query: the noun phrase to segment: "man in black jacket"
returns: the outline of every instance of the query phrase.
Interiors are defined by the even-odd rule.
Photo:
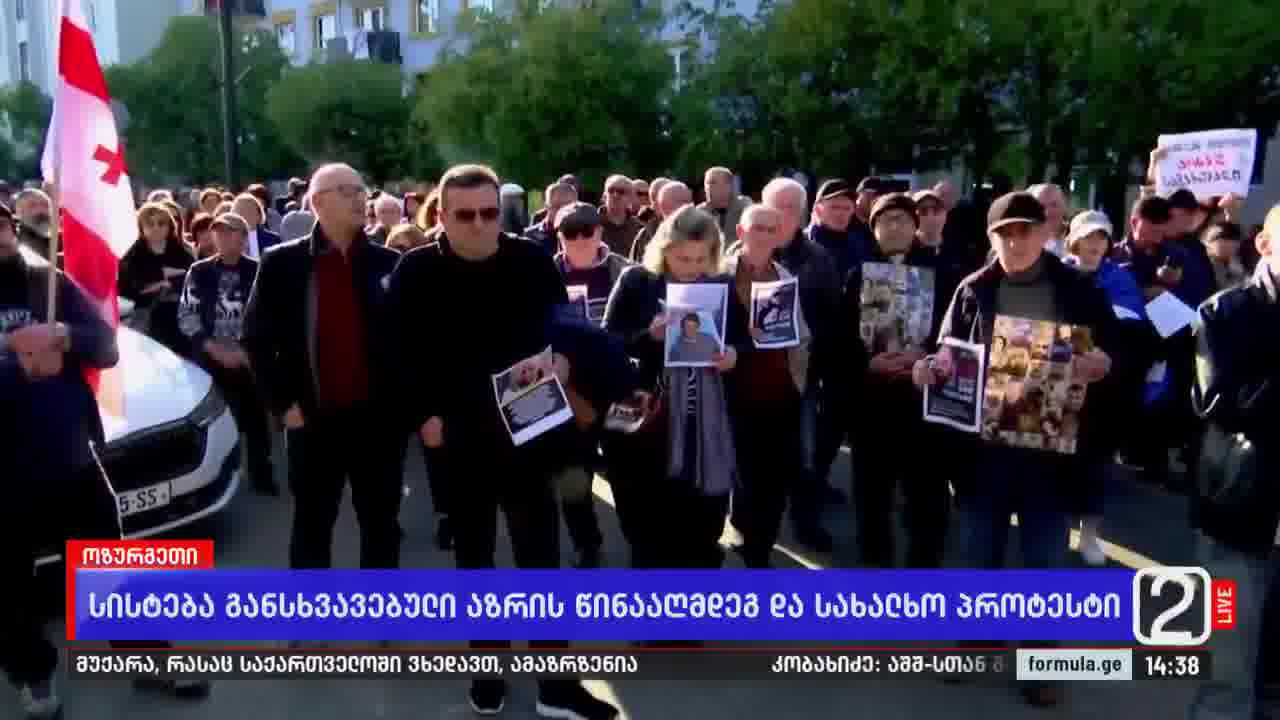
[[[812,333],[810,365],[802,412],[802,443],[807,444],[804,449],[806,477],[797,482],[792,497],[791,520],[798,541],[820,552],[831,552],[833,541],[821,523],[821,506],[829,472],[846,432],[850,373],[843,363],[845,340],[836,322],[841,302],[842,279],[830,254],[801,232],[808,213],[807,192],[796,180],[780,177],[767,184],[762,193],[763,204],[780,212],[780,237],[787,238],[777,255],[778,261],[798,278],[801,307]]]
[[[190,340],[194,356],[211,375],[234,413],[237,423],[247,438],[248,478],[258,493],[275,496],[280,492],[273,477],[271,461],[271,438],[263,405],[250,368],[248,356],[242,346],[244,309],[258,271],[259,262],[242,255],[250,225],[237,213],[226,213],[213,221],[212,228],[217,255],[191,265],[186,278],[179,307],[179,327]]]
[[[245,248],[243,254],[253,260],[260,260],[264,253],[281,242],[280,235],[272,231],[265,226],[266,216],[264,208],[260,201],[253,195],[248,193],[243,193],[237,197],[233,205],[233,211],[241,216],[248,223],[249,231],[245,240]]]
[[[19,251],[13,214],[0,204],[0,399],[0,456],[10,459],[4,472],[5,490],[12,510],[0,525],[0,575],[7,585],[0,597],[0,666],[18,688],[28,718],[56,718],[61,706],[52,686],[59,652],[43,633],[47,608],[41,607],[33,567],[38,554],[49,546],[63,547],[67,539],[119,539],[121,535],[116,498],[97,456],[106,441],[97,402],[83,372],[113,367],[119,359],[114,333],[91,302],[70,279],[36,259],[29,260]],[[187,698],[207,695],[209,683],[184,681],[152,685]],[[57,272],[57,319],[50,323],[47,292],[50,272]],[[164,642],[112,643],[115,647],[158,647]]]
[[[1088,327],[1096,348],[1073,358],[1072,383],[1087,385],[1104,379],[1111,370],[1115,341],[1115,317],[1103,291],[1043,248],[1046,236],[1044,208],[1028,193],[1010,193],[994,201],[988,214],[988,232],[997,256],[982,269],[961,282],[940,328],[939,339],[950,337],[990,347],[997,316]],[[965,567],[996,569],[1004,565],[1010,513],[1018,513],[1020,545],[1027,568],[1054,568],[1064,566],[1068,544],[1067,491],[1076,475],[1096,468],[1099,424],[1091,420],[1097,411],[1097,393],[1089,393],[1079,414],[1080,436],[1074,453],[1066,454],[1046,449],[998,444],[970,434],[953,444],[952,480],[956,491]],[[952,371],[949,353],[942,351],[914,363],[913,378],[919,388],[944,381]],[[1040,707],[1058,703],[1060,689],[1043,684],[1024,684],[1022,691],[1027,702]]]
[[[1273,551],[1280,533],[1280,495],[1274,481],[1280,466],[1276,459],[1280,448],[1280,307],[1277,296],[1277,277],[1280,273],[1280,205],[1269,211],[1256,243],[1261,259],[1250,282],[1214,295],[1201,308],[1195,329],[1198,373],[1192,396],[1196,413],[1209,424],[1200,460],[1196,495],[1192,504],[1192,524],[1200,530],[1197,563],[1214,578],[1228,578],[1236,582],[1236,627],[1229,633],[1213,633],[1209,641],[1216,657],[1212,680],[1201,684],[1193,702],[1190,718],[1256,718],[1256,670],[1262,638],[1263,611],[1269,603],[1270,578],[1275,574]],[[1227,465],[1233,457],[1241,461],[1237,468]]]
[[[552,318],[569,302],[566,289],[551,257],[529,240],[500,232],[499,182],[492,169],[467,164],[449,169],[439,183],[443,229],[435,243],[411,251],[402,258],[389,282],[389,301],[394,325],[398,328],[396,354],[401,369],[399,390],[411,425],[445,465],[456,565],[461,569],[494,568],[498,509],[504,513],[516,565],[522,569],[554,568],[559,565],[559,529],[552,475],[563,463],[562,432],[552,431],[516,447],[496,404],[493,376],[545,351],[553,343]],[[542,677],[539,682],[538,710],[541,716],[609,720],[618,710],[588,693],[575,679]],[[478,714],[495,715],[505,705],[506,685],[501,677],[475,677],[468,697]],[[556,354],[556,372],[562,383],[568,380],[568,360]],[[510,647],[508,641],[472,641],[472,647]],[[568,647],[566,642],[531,642],[536,647]]]
[[[252,368],[272,413],[282,418],[286,429],[290,489],[295,499],[290,554],[291,568],[330,568],[333,530],[348,477],[360,530],[360,559],[363,568],[393,568],[399,565],[399,507],[406,436],[393,399],[397,393],[389,379],[394,365],[388,353],[385,296],[386,281],[400,255],[393,250],[373,244],[363,231],[367,188],[358,173],[346,164],[322,166],[311,179],[311,198],[318,221],[311,235],[273,248],[264,256],[244,316],[244,341]]]

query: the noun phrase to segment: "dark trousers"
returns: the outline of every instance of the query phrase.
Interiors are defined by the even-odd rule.
[[[606,449],[610,483],[623,533],[631,547],[631,564],[634,569],[717,569],[723,564],[723,553],[719,544],[723,531],[729,495],[707,496],[697,488],[693,474],[695,448],[691,441],[686,448],[685,472],[682,477],[672,478],[667,475],[666,429],[659,432],[610,439]],[[691,429],[685,436],[693,439],[697,434]]]
[[[603,543],[603,537],[595,512],[592,489],[593,473],[590,467],[581,465],[575,465],[561,469],[555,475],[555,483],[566,527],[575,549],[579,551],[598,550]]]
[[[428,487],[434,513],[441,515],[450,515],[448,496],[447,462],[443,455],[445,448],[429,448],[422,444],[423,455],[427,473]]]
[[[302,428],[288,431],[289,485],[294,498],[294,512],[290,551],[290,567],[295,569],[332,567],[332,534],[348,478],[360,532],[360,563],[362,568],[396,568],[399,564],[400,537],[398,516],[402,494],[405,436],[391,423],[384,421],[381,413],[363,408],[321,413],[308,419]]]
[[[739,485],[732,497],[731,521],[743,537],[742,556],[748,567],[766,567],[778,536],[788,494],[801,479],[803,471],[799,424],[799,400],[794,403],[772,408],[740,409],[734,415],[735,442],[738,455]]]
[[[801,402],[800,420],[803,466],[805,471],[790,490],[792,524],[800,534],[822,530],[822,511],[831,469],[848,434],[848,391],[837,382],[809,382]]]
[[[858,552],[862,564],[891,569],[897,562],[893,521],[897,489],[901,488],[904,501],[902,523],[907,537],[906,566],[913,568],[938,568],[942,563],[951,503],[945,466],[946,455],[939,443],[931,441],[940,437],[939,432],[921,423],[910,422],[907,427],[896,423],[887,424],[888,433],[864,432],[855,453],[854,504]]]
[[[494,569],[497,537],[497,514],[500,509],[505,519],[516,567],[522,569],[553,569],[559,566],[559,523],[553,478],[551,471],[522,465],[513,453],[501,453],[504,457],[487,457],[480,452],[452,452],[447,458],[459,469],[466,468],[468,482],[449,485],[449,504],[455,532],[454,549],[456,567],[460,569]],[[472,648],[510,648],[511,640],[482,640],[469,643]],[[568,642],[553,641],[530,641],[531,648],[566,648]]]
[[[20,489],[9,500],[17,510],[0,525],[0,575],[7,585],[0,595],[0,623],[3,627],[0,644],[0,665],[16,685],[30,685],[46,679],[56,670],[59,652],[43,633],[47,610],[40,604],[40,592],[33,569],[37,554],[54,542],[62,552],[68,539],[108,540],[121,538],[116,498],[100,466],[96,463],[64,478],[45,477],[40,484]],[[161,641],[113,641],[112,647],[166,647],[169,643]]]
[[[270,471],[271,459],[271,438],[265,409],[252,374],[247,368],[227,369],[212,361],[203,365],[213,378],[215,384],[228,404],[239,428],[245,434],[249,476],[256,481],[264,473]]]

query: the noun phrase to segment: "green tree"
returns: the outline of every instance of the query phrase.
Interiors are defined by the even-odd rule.
[[[406,171],[408,155],[406,148],[416,141],[409,136],[409,107],[404,98],[402,73],[397,65],[360,60],[318,63],[288,71],[266,95],[266,111],[288,145],[311,163],[334,161],[347,162],[377,182],[400,177]]]
[[[110,93],[127,107],[130,121],[123,133],[131,174],[151,183],[189,182],[199,184],[224,179],[221,89],[220,37],[216,24],[207,17],[179,17],[172,20],[156,49],[146,58],[130,65],[108,67],[105,72]],[[236,57],[240,171],[245,181],[285,176],[300,169],[301,160],[284,145],[274,124],[267,119],[262,100],[289,64],[271,32],[259,30],[237,32]]]
[[[24,82],[0,90],[0,121],[8,130],[7,150],[0,150],[0,171],[7,179],[20,180],[40,177],[40,162],[44,139],[49,125],[52,109],[52,100],[33,84]]]
[[[477,15],[426,77],[425,91],[414,110],[415,120],[429,128],[444,161],[487,161],[504,175],[536,188],[565,172],[575,172],[590,186],[597,186],[609,172],[624,171],[646,176],[666,169],[671,146],[668,128],[668,101],[673,79],[673,64],[666,46],[656,37],[663,19],[656,11],[636,9],[633,3],[610,1],[577,8],[551,7],[541,10],[526,2],[513,15]]]

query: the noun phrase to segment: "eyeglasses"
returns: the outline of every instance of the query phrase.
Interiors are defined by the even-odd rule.
[[[751,233],[766,233],[770,234],[778,232],[780,228],[777,225],[771,226],[752,224],[749,229]]]
[[[477,216],[485,223],[491,223],[496,221],[500,215],[500,209],[497,207],[488,207],[479,209],[458,209],[451,212],[456,221],[467,224],[475,223]]]
[[[613,195],[622,195],[629,194],[630,190],[616,186],[615,186],[607,189],[608,194]]]
[[[577,238],[588,239],[594,235],[598,226],[596,225],[587,225],[585,226],[577,226],[561,227],[560,232],[566,240],[573,240]]]
[[[331,192],[336,192],[344,198],[351,199],[362,196],[367,195],[368,189],[362,185],[343,184],[333,187],[314,191],[313,195],[316,196]]]

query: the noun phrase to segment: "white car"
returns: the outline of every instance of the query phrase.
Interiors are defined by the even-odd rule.
[[[121,521],[127,538],[142,538],[170,531],[220,511],[235,495],[240,481],[239,430],[225,402],[206,371],[140,332],[121,326],[117,334],[119,353],[118,373],[123,389],[124,418],[102,413],[107,444],[99,455],[116,494]],[[36,565],[59,562],[61,549],[49,548]],[[130,309],[122,298],[121,314],[127,316]]]

